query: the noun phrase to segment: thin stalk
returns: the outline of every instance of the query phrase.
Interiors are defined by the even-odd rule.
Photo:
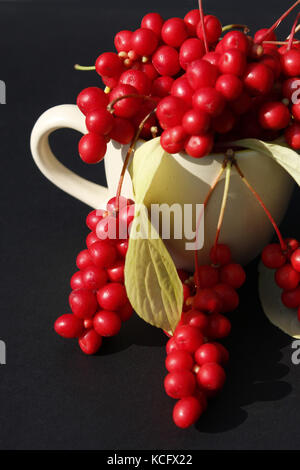
[[[275,30],[279,25],[289,14],[300,2],[300,0],[297,0],[286,12],[282,14],[280,18],[270,27],[262,37],[258,43],[259,44],[261,44],[267,36]]]
[[[281,247],[282,251],[286,251],[287,250],[287,246],[276,223],[271,214],[263,202],[261,198],[251,185],[247,179],[245,177],[237,163],[238,162],[233,162],[234,165],[243,182],[248,188],[252,193],[262,207],[265,213],[273,226],[279,240]]]
[[[290,35],[287,47],[287,51],[289,51],[290,50],[292,46],[295,33],[296,28],[298,24],[300,13],[298,13],[295,19]]]
[[[96,69],[95,66],[84,66],[77,64],[75,64],[74,67],[75,70],[86,71],[91,71]]]
[[[286,41],[263,41],[263,45],[264,44],[268,45],[266,44],[281,45],[287,45],[288,43],[287,39]],[[299,40],[295,40],[294,38],[293,43],[294,44],[299,44],[300,42]]]
[[[207,38],[204,21],[204,17],[202,4],[202,0],[199,0],[199,5],[200,17],[201,25],[203,33],[203,39],[206,53],[210,52],[209,51],[208,43]]]
[[[230,183],[231,170],[232,166],[232,162],[233,161],[229,160],[226,165],[226,172],[224,190],[223,195],[220,212],[218,221],[214,246],[213,250],[215,250],[218,243],[219,238],[222,225],[224,218],[225,211],[228,198],[229,187]]]
[[[248,26],[243,24],[230,24],[222,27],[222,31],[223,33],[228,31],[232,29],[239,29],[243,30],[243,31],[246,35],[250,30]]]
[[[151,97],[146,95],[142,95],[136,94],[132,93],[134,94],[129,94],[118,97],[108,104],[107,109],[109,112],[113,113],[114,109],[114,105],[118,102],[126,98],[136,98],[152,101],[156,107],[157,102]]]
[[[300,25],[299,23],[295,30],[295,35],[300,29]],[[286,39],[288,40],[290,37],[290,35],[288,35]]]

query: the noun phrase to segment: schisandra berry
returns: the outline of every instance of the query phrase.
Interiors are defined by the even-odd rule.
[[[261,63],[252,63],[248,64],[243,80],[246,88],[250,93],[254,95],[259,94],[266,94],[271,91],[274,81],[274,75],[271,69],[267,66]]]
[[[182,43],[179,53],[179,61],[182,68],[186,70],[189,64],[196,60],[201,59],[205,53],[205,50],[203,41],[195,38],[190,38]]]
[[[200,20],[200,16],[199,9],[193,9],[186,14],[184,18],[184,21],[186,25],[188,32],[190,36],[195,36],[196,34],[196,32],[197,26]]]
[[[213,313],[218,312],[220,312],[222,308],[222,303],[220,298],[216,292],[212,289],[203,289],[199,290],[193,300],[193,308],[205,312]]]
[[[295,77],[300,75],[300,50],[295,48],[293,48],[282,55],[281,56],[281,64],[284,75],[288,77]]]
[[[105,138],[101,135],[97,134],[93,132],[90,132],[82,137],[79,142],[78,146],[79,154],[82,160],[86,163],[91,164],[95,164],[100,162],[104,158],[107,148],[107,144]]]
[[[170,46],[162,46],[157,49],[152,58],[152,62],[155,68],[160,75],[175,76],[180,70],[179,55],[176,49]]]
[[[182,120],[182,126],[185,132],[190,135],[194,135],[205,134],[209,129],[211,121],[210,115],[206,112],[201,110],[191,109],[185,113]]]
[[[86,244],[88,249],[92,244],[94,244],[94,243],[99,241],[99,239],[96,234],[95,232],[91,232],[87,235],[86,240]],[[92,261],[93,263],[93,260]]]
[[[192,353],[203,343],[204,339],[200,329],[189,325],[184,325],[177,328],[174,333],[174,339],[179,349]]]
[[[105,285],[108,279],[108,276],[106,272],[103,268],[101,268],[94,266],[87,266],[82,272],[82,278],[84,283],[84,287],[88,289],[95,290],[96,290]]]
[[[171,397],[176,399],[181,398],[192,395],[194,391],[196,386],[196,382],[194,374],[190,371],[186,369],[180,369],[182,370],[171,371],[165,378],[164,383],[164,387],[167,394]]]
[[[95,331],[101,336],[107,337],[114,336],[118,334],[121,328],[121,320],[117,313],[113,311],[102,310],[97,312],[94,318],[93,323]]]
[[[207,134],[190,136],[187,140],[185,144],[185,149],[188,154],[189,155],[194,158],[201,158],[205,156],[209,155],[212,150],[214,141],[212,132]]]
[[[241,77],[243,76],[245,71],[247,62],[246,61],[246,57],[244,53],[237,49],[231,49],[221,54],[219,61],[219,69],[222,74],[232,74]]]
[[[174,336],[168,340],[168,341],[166,345],[166,352],[168,355],[176,351],[180,350],[179,347],[176,342]]]
[[[123,65],[121,60],[117,54],[112,52],[105,52],[98,57],[95,63],[96,71],[100,76],[113,77],[118,77],[121,73],[123,69]]]
[[[228,336],[231,330],[231,324],[227,317],[218,313],[213,313],[215,314],[211,314],[209,318],[209,323],[206,332],[208,336],[209,337],[213,339],[220,339]]]
[[[141,56],[149,56],[157,49],[158,41],[158,37],[152,30],[144,28],[140,28],[134,32],[131,38],[131,42],[132,48],[135,52]]]
[[[218,342],[212,342],[219,350],[221,354],[221,364],[224,365],[228,363],[229,359],[229,354],[228,350],[220,343]]]
[[[80,289],[85,287],[83,279],[82,272],[80,271],[76,271],[72,276],[70,280],[70,285],[72,290]]]
[[[86,249],[84,250],[83,250],[77,255],[76,262],[78,269],[82,270],[89,266],[93,265],[93,261],[91,256],[88,250]]]
[[[167,96],[160,101],[157,107],[156,114],[159,120],[160,124],[163,129],[168,129],[169,127],[173,127],[181,124],[182,118],[186,110],[186,107],[183,101],[179,98],[172,96]]]
[[[188,35],[188,32],[184,21],[180,18],[172,18],[165,21],[161,31],[162,40],[168,45],[174,47],[179,47],[184,42]]]
[[[209,44],[213,44],[213,43],[217,42],[222,32],[222,26],[219,20],[216,16],[212,15],[205,15],[204,20],[204,25],[206,37]],[[197,36],[202,39],[204,38],[204,34],[201,21],[198,22],[196,33],[197,31]]]
[[[110,137],[114,140],[120,143],[125,145],[130,143],[131,142],[133,138],[135,133],[135,129],[133,125],[129,120],[119,117],[115,117],[114,122],[114,126],[111,132]]]
[[[245,54],[247,54],[249,50],[249,42],[248,38],[243,32],[234,30],[236,31],[231,31],[225,34],[225,35],[222,40],[223,51],[224,50],[225,51],[232,49],[237,49],[244,53]]]
[[[157,13],[147,13],[143,18],[141,22],[141,28],[145,29],[149,29],[153,31],[159,38],[161,34],[162,25],[163,27],[164,22],[163,18]]]
[[[268,245],[263,249],[262,256],[262,261],[265,266],[271,269],[276,269],[284,265],[286,261],[286,257],[283,253],[280,245],[275,243],[273,243]]]
[[[86,289],[79,289],[72,291],[69,297],[69,303],[72,311],[76,317],[83,319],[92,317],[95,313],[98,306],[97,301],[95,294],[91,291],[85,288]]]
[[[300,272],[300,248],[297,248],[293,253],[291,256],[290,260],[293,267],[297,272]]]
[[[135,115],[139,109],[140,105],[140,99],[135,97],[127,97],[122,99],[115,103],[113,108],[114,110],[114,114],[119,117],[125,118],[129,118]],[[117,99],[123,97],[127,95],[133,95],[138,93],[136,89],[132,86],[127,84],[123,84],[121,83],[112,90],[110,94],[110,103]]]
[[[275,280],[278,286],[285,290],[293,290],[298,286],[300,279],[300,274],[288,263],[277,269],[277,270],[275,274]]]
[[[188,80],[187,80],[186,76],[181,76],[174,81],[172,85],[171,91],[171,95],[175,97],[180,98],[189,109],[192,105],[192,100],[194,92],[194,91],[189,84]]]
[[[108,95],[101,89],[97,87],[90,87],[85,89],[80,92],[77,98],[77,105],[81,112],[86,115],[90,112],[94,111],[94,110],[99,108],[106,107],[108,103]]]
[[[151,81],[147,75],[143,72],[139,70],[130,69],[122,73],[120,77],[119,82],[120,84],[129,85],[133,87],[142,95],[147,95],[150,93],[151,85]]]
[[[287,107],[283,103],[279,102],[267,102],[260,108],[259,115],[259,121],[263,128],[268,129],[275,130],[279,130],[283,129],[287,127],[289,123],[291,118],[290,113]]]
[[[88,250],[95,265],[100,268],[108,268],[112,266],[115,262],[117,258],[117,254],[116,249],[110,242],[106,241],[97,241],[90,246]]]
[[[181,351],[175,351],[167,356],[166,359],[165,364],[168,371],[171,372],[184,369],[190,370],[194,367],[194,362],[192,357],[188,352],[180,350]]]
[[[111,282],[116,282],[120,283],[124,282],[124,262],[123,260],[119,260],[111,267],[106,270],[106,271]]]
[[[179,400],[174,407],[173,412],[173,420],[176,425],[177,426],[184,429],[189,427],[197,422],[204,410],[203,404],[194,396],[189,396],[191,397],[186,397]]]
[[[218,244],[217,245],[212,247],[209,254],[211,262],[215,265],[218,266],[222,266],[228,264],[231,260],[231,251],[227,244]]]
[[[282,303],[288,308],[294,309],[299,307],[300,303],[300,287],[295,288],[297,289],[282,292],[281,297]]]
[[[212,362],[203,365],[199,370],[197,374],[197,381],[200,386],[204,389],[211,391],[217,391],[221,389],[225,383],[226,377],[224,370],[219,364]]]
[[[131,48],[131,43],[132,31],[126,30],[122,30],[116,34],[114,40],[114,44],[118,52],[129,52]]]
[[[293,148],[295,150],[300,150],[300,123],[295,122],[291,125],[285,130],[285,138],[289,146]]]
[[[184,324],[199,328],[204,335],[208,326],[209,320],[209,319],[208,315],[204,314],[204,313],[194,309],[192,309],[184,313],[183,318],[183,324]]]
[[[245,271],[244,270],[240,264],[234,263],[230,263],[226,265],[221,267],[220,272],[220,279],[222,283],[228,284],[234,288],[234,289],[238,289],[239,288],[244,284],[246,277]]]
[[[180,152],[184,149],[185,143],[188,137],[187,134],[182,126],[178,125],[178,126],[171,127],[163,131],[160,142],[163,149],[167,152],[171,154],[175,154]]]
[[[97,133],[102,135],[106,135],[110,133],[114,125],[114,120],[113,115],[104,108],[99,108],[88,113],[86,117],[86,126],[89,132],[93,133]]]
[[[219,279],[219,274],[217,269],[209,265],[201,265],[197,273],[197,284],[198,284],[200,288],[209,288],[214,286],[218,283]]]
[[[204,60],[200,59],[201,60],[196,60],[187,66],[187,70],[186,74],[188,82],[193,89],[196,90],[203,87],[213,87],[215,84],[219,73],[217,67],[208,62]]]
[[[88,355],[92,355],[96,353],[100,348],[102,344],[102,337],[96,333],[95,329],[91,329],[83,333],[80,337],[78,341],[80,347],[83,352]]]
[[[217,363],[221,363],[222,361],[222,357],[220,349],[214,344],[212,343],[206,343],[202,345],[201,345],[195,352],[194,356],[197,364],[200,366],[207,363],[213,362]]]
[[[174,80],[172,77],[166,76],[160,76],[154,80],[152,84],[151,93],[155,96],[162,98],[166,96],[170,93]]]
[[[86,224],[90,230],[94,231],[96,228],[99,221],[106,215],[106,211],[102,210],[94,210],[90,212],[86,218]]]
[[[203,87],[196,90],[193,96],[193,105],[195,109],[204,111],[213,117],[220,115],[224,109],[225,105],[225,100],[222,94],[218,92],[215,88],[211,87]]]
[[[133,309],[129,301],[127,301],[127,302],[125,305],[118,309],[118,312],[117,312],[122,322],[128,321],[131,317],[133,313]]]
[[[218,77],[215,86],[216,90],[222,94],[226,100],[230,101],[238,99],[241,94],[243,90],[243,85],[241,80],[236,75],[230,74],[223,74]]]
[[[234,310],[238,307],[239,303],[239,297],[237,293],[233,287],[227,284],[223,283],[219,283],[213,287],[214,290],[217,294],[221,300],[222,305],[221,312],[222,313],[230,312]]]
[[[127,299],[126,290],[123,284],[115,282],[112,282],[100,288],[97,292],[97,298],[98,302],[102,309],[116,311],[127,303]]]
[[[77,338],[81,335],[84,330],[84,326],[82,320],[76,316],[72,314],[64,314],[58,318],[55,322],[54,327],[56,333],[65,338]]]

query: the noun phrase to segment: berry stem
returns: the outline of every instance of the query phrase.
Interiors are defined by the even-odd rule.
[[[287,39],[286,41],[263,41],[263,44],[269,44],[280,45],[284,45],[288,44],[288,43]],[[300,42],[299,40],[293,40],[293,44],[299,44]]]
[[[288,43],[287,47],[287,51],[289,51],[291,49],[293,42],[296,29],[296,27],[297,27],[300,15],[300,13],[298,13],[296,17],[290,34]]]
[[[74,67],[75,70],[86,71],[88,71],[95,70],[95,66],[84,66],[77,64],[75,64]]]
[[[138,98],[150,101],[152,101],[155,105],[155,107],[157,103],[156,102],[152,97],[144,95],[135,94],[133,93],[134,94],[129,94],[121,96],[120,96],[116,98],[108,104],[107,109],[110,113],[113,113],[114,111],[114,105],[118,102],[124,99],[129,98]]]
[[[204,21],[204,17],[202,4],[202,0],[199,0],[199,5],[200,17],[201,25],[203,33],[203,39],[206,53],[210,52],[209,51],[207,38]]]
[[[299,23],[295,30],[295,35],[300,29],[300,25]],[[288,35],[286,39],[288,40],[290,37],[290,35]]]
[[[279,25],[289,14],[300,2],[300,0],[297,0],[286,12],[282,14],[280,18],[271,26],[261,38],[258,42],[258,44],[261,44],[267,36],[275,30]]]
[[[214,190],[220,180],[221,177],[225,169],[225,167],[223,163],[222,167],[217,175],[210,188],[203,203],[203,209],[198,218],[196,228],[196,247],[197,245],[199,228],[202,217],[205,209]],[[195,268],[196,278],[195,282],[197,290],[199,290],[200,286],[198,285],[199,273],[200,265],[199,267],[198,251],[197,247],[194,252]]]
[[[232,29],[239,29],[243,30],[243,31],[246,35],[250,30],[248,26],[243,24],[230,24],[222,27],[222,31],[223,33],[228,31]]]
[[[265,213],[269,219],[274,228],[280,243],[282,251],[286,251],[287,250],[287,246],[276,223],[271,214],[263,202],[261,198],[251,185],[244,175],[237,163],[236,161],[233,163],[244,184],[245,184],[252,193],[262,207]]]
[[[220,212],[217,227],[215,240],[213,249],[215,250],[218,243],[219,238],[225,212],[227,200],[228,200],[228,195],[230,182],[231,170],[233,162],[231,158],[227,160],[226,165],[226,172],[224,190],[223,195]]]

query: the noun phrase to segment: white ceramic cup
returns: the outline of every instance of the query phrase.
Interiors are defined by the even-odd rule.
[[[113,141],[109,143],[104,161],[108,187],[101,186],[82,178],[68,169],[58,161],[50,149],[48,138],[53,131],[62,128],[70,128],[86,134],[85,118],[75,105],[59,105],[44,112],[37,121],[31,133],[31,149],[34,160],[42,173],[58,187],[93,208],[104,208],[107,200],[115,194],[119,177],[128,146],[123,146]],[[273,235],[273,229],[261,207],[233,169],[231,178],[229,195],[221,233],[220,241],[229,244],[235,261],[246,264],[257,256]],[[166,159],[159,169],[147,195],[146,205],[163,203],[198,204],[204,201],[209,188],[219,171],[224,158],[222,154],[213,154],[201,159],[194,159],[181,152]],[[278,224],[287,210],[293,187],[293,180],[276,162],[269,157],[250,150],[245,150],[237,153],[237,160],[246,177],[260,195]],[[208,254],[214,240],[224,185],[224,176],[213,193],[205,212],[204,248],[200,251],[200,262],[208,262]],[[185,250],[186,239],[171,239],[165,242],[177,266],[193,271],[194,267],[193,252]],[[122,194],[127,197],[133,197],[130,175],[126,172]]]

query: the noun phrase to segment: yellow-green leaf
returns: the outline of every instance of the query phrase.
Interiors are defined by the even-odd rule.
[[[297,317],[297,311],[294,309],[289,309],[282,304],[281,299],[281,289],[276,284],[274,278],[274,271],[267,268],[260,262],[259,269],[259,293],[261,304],[266,315],[270,322],[287,334],[295,338],[300,338],[300,323]]]
[[[232,145],[234,145],[254,150],[273,159],[287,171],[297,183],[300,186],[300,157],[297,152],[293,150],[282,142],[278,142],[269,143],[256,139],[248,138],[250,139],[243,139],[232,142]]]

